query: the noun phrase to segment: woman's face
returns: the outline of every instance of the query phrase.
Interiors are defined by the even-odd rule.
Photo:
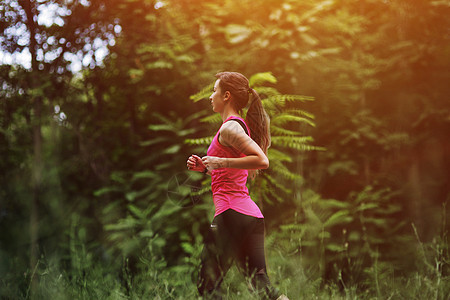
[[[210,99],[212,107],[214,112],[219,112],[219,113],[223,110],[225,103],[224,98],[225,100],[225,96],[221,90],[220,86],[219,85],[220,79],[217,79],[214,85],[213,93],[212,94],[209,99]]]

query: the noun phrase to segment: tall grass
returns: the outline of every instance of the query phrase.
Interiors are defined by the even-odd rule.
[[[446,210],[444,205],[440,232],[432,241],[423,242],[414,224],[411,225],[413,235],[402,236],[403,241],[395,253],[396,257],[403,255],[403,265],[398,265],[398,259],[389,260],[379,249],[371,249],[369,261],[365,256],[359,260],[347,245],[349,241],[344,233],[343,246],[338,257],[332,252],[321,252],[326,246],[326,240],[320,236],[320,229],[315,243],[311,243],[311,235],[301,235],[309,228],[296,223],[270,231],[266,238],[266,256],[269,276],[274,286],[291,299],[415,299],[450,300],[450,251]],[[157,247],[153,247],[157,240],[151,239],[142,250],[131,257],[123,257],[114,255],[95,241],[88,241],[87,234],[76,216],[72,216],[70,228],[58,251],[41,255],[35,266],[30,267],[19,257],[11,256],[8,267],[0,266],[0,299],[153,299],[200,299],[195,288],[202,244],[202,239],[200,235],[190,242],[187,240],[179,245],[181,255],[176,263],[168,263]],[[233,266],[225,277],[223,288],[227,299],[259,299],[249,287],[249,281]],[[335,262],[333,272],[339,276],[333,280],[326,280],[321,268],[327,260],[327,255],[331,255]],[[353,272],[348,281],[341,277],[349,270]],[[6,252],[0,252],[4,256]]]
[[[197,243],[191,247],[191,256],[182,258],[180,265],[168,266],[163,260],[152,257],[150,253],[143,254],[139,259],[139,268],[132,270],[127,259],[117,258],[101,259],[93,253],[86,252],[87,246],[74,245],[69,258],[55,255],[42,256],[33,270],[28,270],[24,273],[11,273],[5,278],[1,279],[2,286],[0,295],[2,299],[156,299],[199,299],[196,289],[196,275],[202,243]],[[314,268],[305,267],[303,253],[287,253],[276,247],[276,243],[269,245],[267,252],[268,273],[273,284],[292,299],[421,299],[448,300],[450,293],[450,280],[448,272],[449,263],[447,231],[430,243],[422,243],[416,232],[416,256],[411,258],[416,266],[415,271],[407,274],[396,274],[390,271],[386,277],[386,266],[380,266],[378,261],[374,260],[372,265],[365,271],[371,273],[372,280],[362,285],[340,286],[336,284],[324,282]],[[236,268],[232,266],[223,283],[226,299],[259,299],[249,290],[248,280],[242,276]],[[34,288],[31,284],[32,275],[36,277],[38,283]],[[81,242],[76,240],[72,245]]]

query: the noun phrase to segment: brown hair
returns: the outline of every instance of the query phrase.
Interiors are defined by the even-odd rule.
[[[232,104],[237,111],[241,113],[244,108],[250,103],[246,117],[246,122],[249,127],[252,139],[258,144],[266,155],[271,142],[270,133],[270,120],[262,105],[261,98],[255,90],[249,87],[249,81],[245,76],[237,72],[222,72],[217,74],[216,73],[216,78],[220,79],[219,84],[222,92],[229,91],[232,97],[231,98]]]

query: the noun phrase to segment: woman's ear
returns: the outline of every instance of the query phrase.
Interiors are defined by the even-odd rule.
[[[227,90],[224,94],[224,101],[228,101],[231,97],[231,93],[228,91]]]

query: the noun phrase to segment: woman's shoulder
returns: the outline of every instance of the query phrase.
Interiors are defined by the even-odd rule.
[[[245,135],[245,131],[241,124],[237,123],[239,122],[230,121],[231,119],[230,120],[225,122],[221,127],[220,130],[219,129],[221,135],[232,135],[244,133]]]

